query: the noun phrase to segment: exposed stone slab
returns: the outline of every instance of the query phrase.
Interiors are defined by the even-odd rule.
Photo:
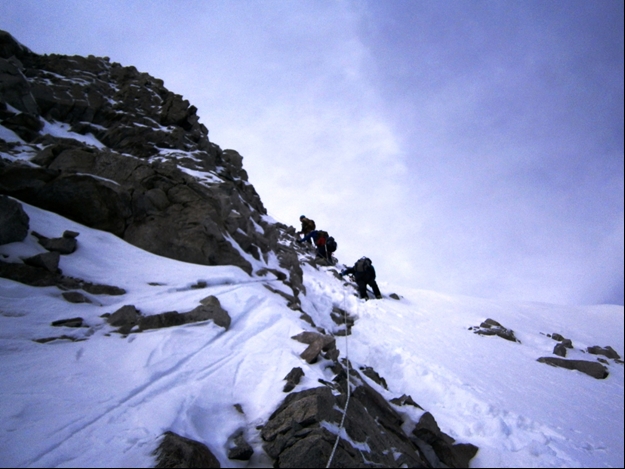
[[[592,346],[587,348],[588,353],[596,355],[602,355],[608,358],[615,359],[620,359],[620,355],[610,346],[603,347],[597,346]]]
[[[596,362],[581,360],[573,360],[555,357],[540,357],[537,361],[541,363],[545,363],[552,366],[565,368],[571,370],[576,370],[598,379],[605,379],[609,374],[608,369],[600,363]]]
[[[57,252],[49,252],[45,253],[42,253],[28,258],[22,259],[25,264],[35,267],[43,268],[50,272],[55,273],[59,272],[58,266],[60,259],[60,254]]]

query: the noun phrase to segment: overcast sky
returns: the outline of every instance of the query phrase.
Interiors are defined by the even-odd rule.
[[[166,87],[194,104],[214,143],[241,152],[245,168],[271,216],[295,227],[303,213],[337,238],[339,260],[350,264],[363,254],[372,258],[380,280],[419,288],[497,299],[515,299],[569,304],[624,303],[624,94],[623,1],[617,0],[311,1],[67,1],[22,0],[0,2],[0,27],[35,52],[105,56],[164,80]]]

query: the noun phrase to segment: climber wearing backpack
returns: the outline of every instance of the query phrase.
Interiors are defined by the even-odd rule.
[[[321,230],[313,230],[301,239],[296,240],[297,243],[302,243],[310,240],[316,247],[316,257],[325,260],[329,264],[333,265],[334,261],[331,254],[336,250],[337,244],[333,237],[329,236],[328,232]]]
[[[375,280],[376,276],[375,270],[370,259],[363,256],[350,268],[345,269],[339,274],[342,276],[349,274],[353,275],[358,287],[360,298],[367,300],[369,299],[367,292],[367,286],[371,286],[376,299],[381,299],[382,297],[378,286]]]
[[[311,233],[315,231],[316,227],[314,220],[308,218],[304,215],[300,215],[300,221],[302,226],[300,231],[295,234],[299,235],[303,235],[305,237],[300,241],[309,241],[312,237]]]

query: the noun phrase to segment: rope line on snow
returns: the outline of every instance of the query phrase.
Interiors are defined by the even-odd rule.
[[[346,382],[347,386],[347,397],[337,436],[336,440],[326,467],[326,468],[330,468],[336,450],[340,439],[340,435],[343,428],[346,416],[350,398],[351,394],[350,377],[350,369],[348,341],[348,327],[347,319],[346,296],[346,292],[344,291],[343,311],[344,315],[344,322],[346,330],[345,333],[345,343],[346,341],[345,350],[346,358],[347,380]]]

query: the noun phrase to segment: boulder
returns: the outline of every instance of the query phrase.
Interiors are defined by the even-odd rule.
[[[156,468],[220,468],[221,466],[218,460],[205,444],[181,436],[171,431],[163,433],[163,437],[160,443],[153,453],[157,461]]]
[[[551,338],[559,342],[565,347],[571,349],[573,348],[573,345],[571,339],[568,339],[558,333],[554,333],[550,335]]]
[[[384,378],[379,375],[372,367],[367,366],[363,366],[359,368],[363,373],[366,376],[376,383],[381,386],[385,389],[388,390],[387,384]]]
[[[520,342],[515,336],[512,330],[506,328],[496,321],[490,318],[482,322],[479,327],[470,328],[477,334],[491,336],[495,335],[512,342]]]
[[[49,251],[54,252],[65,255],[73,253],[77,247],[77,242],[75,237],[68,237],[54,238],[50,239],[38,233],[33,231],[32,234],[37,238],[40,245]]]
[[[334,337],[318,333],[306,331],[290,338],[309,345],[300,355],[307,363],[311,364],[316,362],[320,353],[323,352],[327,352],[328,358],[335,360],[338,359],[338,351],[336,348],[336,342]]]
[[[567,353],[567,347],[562,343],[557,343],[554,348],[553,353],[561,357],[566,357]]]
[[[478,448],[474,445],[466,443],[456,444],[453,438],[441,431],[434,417],[427,411],[420,419],[412,432],[412,436],[418,446],[424,450],[432,467],[445,467],[468,468],[470,460],[477,454]],[[445,466],[440,466],[441,461]]]
[[[283,388],[283,392],[289,392],[293,390],[299,383],[301,379],[305,374],[301,367],[294,367],[284,378],[287,382]]]
[[[600,363],[596,362],[581,360],[575,360],[553,357],[542,357],[537,359],[538,362],[547,364],[556,367],[561,367],[570,370],[576,370],[598,379],[605,379],[609,374],[608,369]]]
[[[15,242],[21,242],[26,238],[29,228],[29,218],[23,209],[20,203],[8,197],[0,195],[0,245]]]
[[[212,295],[200,301],[202,304],[186,314],[186,320],[189,322],[197,322],[211,320],[217,325],[227,330],[231,323],[231,319],[227,311],[223,309],[217,297]]]
[[[403,395],[398,398],[391,399],[389,402],[395,405],[400,406],[409,405],[422,409],[422,407],[415,402],[411,396],[403,394]]]
[[[31,92],[31,87],[27,79],[22,72],[23,66],[17,57],[13,56],[7,57],[0,57],[0,101],[7,103],[16,109],[33,117],[38,114],[38,106]],[[0,36],[0,49],[6,50],[11,48],[15,51],[19,51],[19,46],[15,47],[6,43],[2,44],[3,39]],[[0,35],[9,33],[0,30]]]
[[[236,460],[247,461],[253,456],[254,451],[250,444],[246,441],[244,436],[243,431],[239,430],[229,437],[228,442],[228,459],[232,460]]]
[[[76,291],[68,291],[62,293],[63,298],[67,301],[71,303],[93,303],[90,299],[80,292]]]
[[[117,327],[126,327],[129,329],[138,323],[141,313],[136,309],[134,305],[124,305],[113,313],[107,318],[107,322],[111,325]]]
[[[59,271],[58,267],[60,259],[60,254],[57,252],[47,252],[23,259],[23,262],[28,265],[36,267],[43,268],[53,273],[57,273]]]

